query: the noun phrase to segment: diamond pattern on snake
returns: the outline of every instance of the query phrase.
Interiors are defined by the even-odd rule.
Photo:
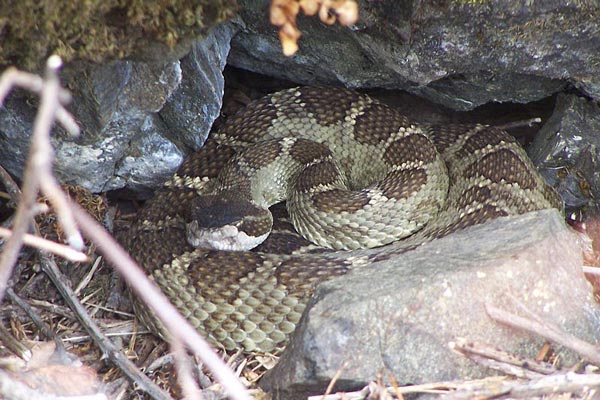
[[[548,208],[562,208],[558,195],[546,184],[516,140],[501,129],[483,125],[422,125],[364,94],[340,88],[302,87],[277,92],[255,101],[228,120],[221,130],[211,135],[202,149],[188,157],[175,175],[145,204],[123,241],[126,247],[179,310],[214,345],[229,350],[276,352],[284,349],[317,283],[410,250],[426,242],[495,218]],[[292,225],[302,238],[281,241],[269,207],[285,200]],[[134,298],[136,312],[147,326],[164,337],[168,334],[150,312]]]

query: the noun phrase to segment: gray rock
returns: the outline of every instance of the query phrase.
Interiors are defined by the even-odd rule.
[[[558,94],[555,107],[552,115],[540,130],[535,139],[528,149],[528,153],[542,174],[557,190],[565,202],[566,211],[568,215],[574,214],[573,219],[585,219],[590,214],[597,213],[596,199],[600,198],[600,176],[597,172],[600,168],[598,164],[600,157],[600,108],[597,103],[575,95]]]
[[[194,45],[191,52],[181,60],[181,66],[183,73],[183,79],[178,89],[161,110],[160,116],[170,128],[176,131],[178,139],[188,147],[197,150],[204,144],[213,123],[220,113],[224,88],[224,79],[222,73],[228,56],[230,39],[237,30],[233,24],[221,24],[212,30],[210,36]]]
[[[546,210],[515,217],[503,218],[453,234],[395,258],[353,271],[350,275],[334,279],[319,286],[288,346],[276,367],[263,378],[261,386],[281,399],[297,399],[309,393],[322,393],[335,374],[342,368],[335,390],[350,390],[359,388],[382,373],[385,378],[391,373],[400,384],[481,377],[492,373],[450,350],[448,343],[459,336],[479,341],[521,356],[533,358],[545,340],[495,323],[487,315],[483,304],[488,303],[520,315],[519,302],[542,318],[583,339],[596,343],[600,308],[593,300],[590,287],[581,271],[582,256],[577,235],[567,227],[556,210]],[[572,363],[577,357],[562,348],[557,348],[564,363]]]
[[[354,27],[325,26],[315,18],[299,17],[298,25],[303,34],[299,42],[300,50],[294,57],[282,56],[276,30],[267,23],[269,0],[243,0],[241,15],[245,29],[234,38],[229,62],[235,66],[302,83],[335,83],[353,87],[375,87],[408,89],[441,103],[459,110],[471,109],[490,101],[526,102],[542,98],[558,90],[569,80],[592,97],[600,98],[600,79],[598,57],[600,53],[600,7],[597,3],[580,1],[567,3],[551,0],[524,6],[520,0],[493,0],[484,2],[399,2],[395,0],[360,1],[360,19]]]
[[[73,102],[69,107],[82,128],[82,136],[73,139],[58,128],[52,138],[56,154],[55,171],[61,182],[80,185],[94,192],[100,192],[124,188],[140,196],[164,182],[181,163],[186,153],[201,146],[209,132],[210,127],[219,114],[224,83],[222,73],[229,48],[229,40],[237,28],[230,24],[223,24],[210,31],[206,37],[194,44],[193,49],[182,61],[161,61],[153,62],[122,60],[100,65],[81,62],[68,65],[63,74],[63,82],[73,93]],[[19,93],[10,96],[0,112],[0,163],[15,176],[21,176],[29,144],[29,139],[37,101]]]
[[[145,182],[143,177],[125,176],[115,179],[115,173],[122,159],[137,155],[135,146],[130,148],[130,143],[149,130],[157,133],[156,126],[148,127],[152,120],[151,115],[159,111],[168,97],[175,91],[181,80],[181,69],[178,61],[165,64],[151,64],[133,61],[117,61],[107,65],[88,65],[83,71],[77,64],[67,75],[73,79],[67,83],[74,86],[74,112],[84,130],[80,138],[68,139],[63,136],[55,136],[54,145],[56,152],[56,173],[62,182],[79,184],[94,192],[99,192],[123,187],[128,180]],[[154,135],[148,137],[160,142],[155,146],[166,145],[169,141],[164,135],[164,129],[161,135]],[[166,166],[171,170],[177,167],[183,156],[180,152],[176,163]],[[157,164],[156,168],[159,172],[164,165]],[[145,153],[135,158],[148,157]],[[93,101],[93,107],[86,106]]]
[[[500,103],[507,102],[526,103],[544,98],[550,94],[560,91],[567,85],[565,81],[515,73],[497,73],[489,71],[484,71],[466,75],[453,76],[435,81],[425,86],[409,87],[408,91],[450,108],[463,111],[470,110],[478,106],[491,102],[496,102]]]
[[[27,157],[30,137],[35,116],[37,110],[33,104],[36,102],[30,98],[24,93],[20,91],[15,91],[6,98],[2,107],[0,107],[0,163],[3,167],[14,175],[20,176]]]

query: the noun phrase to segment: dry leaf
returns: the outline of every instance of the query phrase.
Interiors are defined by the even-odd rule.
[[[315,15],[318,12],[320,20],[326,24],[331,25],[338,21],[345,26],[354,24],[358,19],[358,6],[355,0],[271,0],[270,13],[270,20],[272,24],[280,28],[279,36],[283,51],[286,56],[290,56],[296,53],[298,46],[297,42],[301,35],[296,23],[296,18],[300,10],[305,14],[309,16]]]

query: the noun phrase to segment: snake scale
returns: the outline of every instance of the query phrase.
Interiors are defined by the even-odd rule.
[[[543,180],[516,140],[501,129],[482,125],[424,125],[415,123],[391,108],[363,94],[339,88],[303,87],[280,91],[250,103],[207,140],[203,148],[186,159],[176,174],[145,204],[123,240],[126,247],[181,312],[211,342],[228,350],[275,352],[283,348],[299,320],[309,298],[318,283],[365,265],[389,258],[460,229],[498,217],[561,206],[560,198]],[[265,240],[274,220],[265,208],[286,198],[290,217],[296,229],[313,245],[298,238],[284,239],[275,232],[288,222],[275,220],[274,233]],[[137,315],[156,333],[166,334],[147,309],[134,300]],[[272,253],[285,246],[287,253]]]

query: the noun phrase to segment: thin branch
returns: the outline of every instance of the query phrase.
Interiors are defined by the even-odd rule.
[[[36,236],[31,234],[25,233],[22,239],[24,244],[41,250],[50,252],[68,260],[74,262],[84,262],[88,261],[87,255],[68,246]],[[12,231],[6,228],[0,227],[0,238],[9,238],[13,235]]]
[[[333,390],[333,388],[337,382],[342,376],[343,372],[347,367],[348,366],[348,362],[347,360],[342,363],[342,364],[331,379],[325,391],[325,392],[324,396],[329,395]]]
[[[519,377],[532,379],[539,378],[544,375],[548,375],[556,373],[557,369],[546,363],[520,358],[491,346],[483,343],[476,342],[462,338],[457,338],[449,343],[449,347],[453,350],[474,361],[487,367],[495,369],[505,373]]]
[[[71,211],[68,205],[67,196],[65,195],[58,182],[52,174],[51,163],[51,159],[45,160],[46,166],[39,168],[40,178],[39,176],[41,190],[51,203],[58,220],[64,232],[66,239],[70,246],[77,250],[81,250],[85,248],[85,244],[75,222]],[[49,140],[46,145],[49,146],[42,151],[50,158],[52,150]]]
[[[42,269],[48,275],[67,303],[77,316],[82,325],[107,357],[115,364],[119,366],[122,371],[143,390],[155,399],[162,400],[171,400],[170,396],[145,375],[141,373],[134,363],[129,360],[102,332],[92,319],[88,316],[85,308],[79,301],[71,288],[66,283],[65,279],[53,260],[42,255]]]
[[[596,275],[600,275],[600,267],[586,266],[585,265],[581,267],[583,272],[586,274]]]
[[[171,334],[171,340],[179,340],[184,342],[194,354],[198,356],[213,373],[232,399],[237,400],[249,400],[250,396],[243,385],[231,370],[198,333],[170,302],[164,294],[152,283],[141,269],[129,255],[112,237],[106,230],[77,204],[71,203],[72,210],[78,224],[86,236],[97,246],[98,250],[113,266],[127,282],[138,297],[148,306],[152,309]]]
[[[0,178],[9,194],[12,201],[17,205],[21,195],[21,192],[18,186],[7,171],[0,165]]]
[[[11,288],[7,288],[6,295],[12,302],[20,307],[28,316],[39,330],[47,339],[52,340],[55,344],[56,353],[66,356],[67,355],[67,351],[62,341],[50,327],[45,323],[37,312],[23,299],[16,294]]]
[[[8,288],[6,294],[8,299],[21,308],[28,316],[43,335],[48,339],[56,340],[56,335],[28,303],[14,292],[12,288]],[[57,348],[62,347],[62,343],[59,341],[57,341]]]
[[[198,386],[197,382],[194,378],[190,359],[180,341],[173,341],[171,344],[171,351],[174,357],[178,381],[182,391],[186,400],[201,400],[204,398],[202,392]]]
[[[68,112],[62,108],[61,101],[69,101],[70,95],[61,88],[58,76],[58,71],[62,64],[60,57],[52,56],[47,60],[45,79],[13,69],[8,69],[0,78],[0,104],[2,104],[10,89],[15,86],[25,87],[41,94],[40,106],[35,118],[29,152],[23,176],[23,184],[22,193],[14,219],[13,234],[6,244],[0,257],[0,300],[2,299],[20,250],[23,244],[23,236],[27,232],[35,210],[34,205],[38,191],[41,187],[54,206],[60,223],[71,246],[78,250],[83,249],[84,244],[65,201],[65,197],[52,174],[52,165],[53,153],[50,141],[50,132],[57,115],[64,120]],[[66,128],[72,130],[75,125],[74,118],[63,121]]]
[[[102,257],[97,257],[89,271],[88,271],[78,284],[76,288],[74,289],[74,293],[78,296],[83,289],[86,288],[92,279],[95,273],[98,269],[100,266],[102,261]],[[111,310],[112,313],[115,310]]]
[[[32,143],[23,177],[23,185],[21,198],[16,213],[13,230],[13,234],[6,244],[0,257],[0,300],[2,299],[14,266],[23,243],[23,236],[27,231],[32,219],[32,207],[35,202],[39,187],[38,168],[44,167],[46,160],[39,156],[40,147],[44,148],[44,143],[49,142],[49,133],[53,123],[58,101],[58,95],[59,85],[57,71],[60,65],[52,56],[48,61],[46,69],[46,81],[42,88],[40,106],[34,123],[32,139]]]
[[[542,122],[540,117],[536,117],[534,118],[533,118],[511,122],[499,125],[494,125],[494,127],[505,130],[508,130],[513,129],[519,127],[529,127],[533,125],[534,124]]]
[[[397,387],[389,387],[385,389],[388,393],[397,395],[433,393],[442,394],[441,399],[448,400],[464,400],[478,398],[498,398],[502,396],[510,396],[510,398],[528,398],[550,394],[565,393],[599,392],[600,386],[600,374],[578,374],[571,372],[559,374],[551,375],[532,380],[509,380],[505,377],[499,376],[486,378],[477,380],[437,382]],[[363,400],[370,399],[373,392],[368,385],[360,391],[337,393],[324,396],[322,395],[309,396],[307,400]]]
[[[500,385],[476,388],[470,388],[466,387],[442,397],[446,400],[464,400],[476,398],[496,398],[502,395],[506,395],[512,398],[525,398],[540,397],[545,395],[561,393],[577,393],[588,392],[597,393],[600,386],[600,375],[596,374],[578,374],[571,372],[546,376],[541,378],[528,381],[503,381]]]
[[[396,388],[392,387],[387,388],[388,393],[393,394],[400,393],[398,394],[428,393],[448,393],[449,391],[456,390],[468,384],[480,387],[490,385],[497,385],[508,378],[504,377],[490,377],[472,381],[445,381],[414,385],[402,386]],[[371,392],[370,385],[367,385],[360,391],[337,393],[326,395],[319,395],[309,396],[307,400],[359,400],[368,399]]]
[[[23,344],[20,340],[16,339],[10,331],[1,324],[0,325],[0,341],[4,347],[25,361],[29,361],[32,357],[32,353],[30,349]]]
[[[5,98],[13,87],[18,86],[41,95],[44,88],[44,80],[40,77],[34,74],[20,71],[13,67],[10,67],[5,70],[0,78],[0,106],[4,103]],[[80,134],[80,129],[72,116],[62,105],[71,102],[71,94],[66,90],[59,88],[57,97],[60,102],[57,106],[56,113],[56,118],[72,136],[76,136]]]
[[[516,315],[486,303],[485,307],[488,314],[492,319],[504,324],[545,338],[572,350],[594,364],[600,366],[600,352],[596,346],[582,340],[562,330],[558,327],[546,321],[539,322]]]

